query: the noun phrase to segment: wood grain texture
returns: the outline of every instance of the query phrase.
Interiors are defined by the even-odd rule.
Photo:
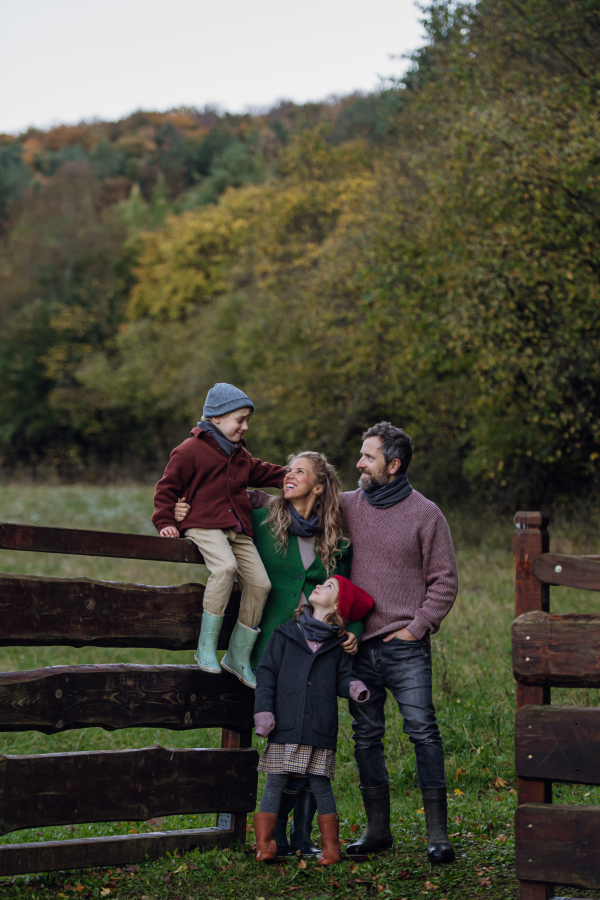
[[[541,582],[551,585],[560,585],[600,592],[600,560],[587,557],[572,556],[544,553],[534,559],[532,569],[533,573]]]
[[[147,858],[156,859],[179,850],[180,855],[198,848],[209,850],[216,847],[224,848],[237,841],[245,842],[245,834],[213,828],[198,829],[74,840],[0,845],[0,876],[4,876],[79,868],[87,868],[110,865],[115,866],[144,862]]]
[[[253,727],[254,691],[244,685],[233,675],[224,671],[219,675],[202,672],[197,666],[89,665],[56,667],[0,674],[0,731],[9,732],[36,730],[49,735],[75,728],[100,727],[110,731],[130,727],[160,727],[178,730],[224,726],[243,732]]]
[[[521,616],[512,623],[512,639],[513,671],[518,682],[525,685],[543,685],[561,687],[600,687],[600,615],[569,615],[559,616],[541,612],[531,612]]]
[[[183,538],[163,538],[152,536],[61,528],[54,528],[8,523],[0,523],[0,549],[71,554],[108,557],[140,559],[188,563],[203,563],[203,559],[196,545],[190,540]]]
[[[585,707],[528,706],[517,712],[515,723],[515,765],[517,776],[528,778],[596,785],[600,783],[600,709]]]
[[[0,575],[0,646],[99,646],[196,650],[203,608],[204,587],[200,584],[159,587],[137,584],[97,581],[86,578],[59,578],[16,575]],[[241,592],[237,589],[232,592],[219,638],[219,649],[226,649],[238,615]]]
[[[175,814],[195,814],[218,812],[250,812],[256,806],[258,752],[252,749],[170,749],[154,746],[140,750],[106,751],[0,757],[0,834],[31,827],[119,820],[146,821],[153,817]]]
[[[516,873],[518,879],[529,881],[544,881],[561,885],[592,889],[600,889],[600,806],[586,806],[539,804],[525,804],[518,807],[515,817]]]

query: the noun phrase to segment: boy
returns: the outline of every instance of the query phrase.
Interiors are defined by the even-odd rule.
[[[255,689],[256,681],[250,665],[250,655],[259,634],[258,626],[271,585],[265,569],[252,540],[251,507],[246,491],[247,487],[281,487],[287,469],[252,457],[246,449],[243,437],[254,409],[251,399],[242,391],[227,383],[217,383],[208,392],[203,410],[203,420],[191,431],[192,436],[173,450],[162,479],[158,482],[154,498],[155,511],[152,520],[161,537],[179,537],[173,508],[179,497],[185,495],[191,506],[184,533],[200,549],[210,574],[205,590],[202,621],[196,660],[202,671],[218,674],[220,670],[216,649],[224,613],[236,575],[242,587],[239,615],[221,666],[234,674],[246,685]]]

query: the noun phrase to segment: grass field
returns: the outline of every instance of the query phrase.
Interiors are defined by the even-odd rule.
[[[516,802],[512,744],[514,686],[510,663],[510,626],[513,616],[512,519],[476,509],[446,513],[456,542],[461,589],[454,608],[433,640],[435,701],[445,746],[451,830],[457,851],[456,865],[433,868],[426,862],[424,819],[416,779],[413,749],[402,733],[400,716],[389,700],[386,756],[391,775],[393,828],[397,844],[393,851],[355,866],[348,861],[324,871],[293,859],[274,867],[258,866],[251,852],[252,832],[245,848],[191,855],[184,860],[168,859],[138,867],[137,871],[90,870],[0,880],[0,897],[63,898],[79,893],[84,898],[211,898],[246,897],[258,900],[284,896],[302,898],[375,896],[410,900],[429,894],[437,898],[515,898],[512,822]],[[117,487],[0,485],[0,521],[151,534],[152,488],[132,485]],[[203,580],[206,572],[194,566],[1,551],[0,572],[100,579],[165,585]],[[179,732],[142,728],[109,733],[98,728],[47,736],[34,732],[0,735],[2,754],[15,754],[147,746],[156,742],[166,747],[219,746],[221,731]],[[13,671],[55,665],[109,662],[190,663],[192,654],[153,650],[38,648],[0,648],[0,671]],[[352,752],[350,717],[340,701],[341,724],[335,785],[344,840],[348,842],[365,824]],[[213,817],[172,817],[156,824],[134,822],[37,829],[2,836],[1,843],[122,833],[213,824]],[[555,552],[598,553],[598,510],[571,522],[551,523],[551,547]],[[597,595],[560,588],[552,591],[552,610],[559,612],[595,612]],[[600,803],[599,790],[556,785],[554,797],[562,802]],[[553,702],[599,705],[596,691],[554,690]],[[580,898],[600,895],[578,891]],[[264,741],[254,738],[259,750]]]

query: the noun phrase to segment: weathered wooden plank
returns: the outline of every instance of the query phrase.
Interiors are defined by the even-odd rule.
[[[533,881],[544,881],[556,884],[592,889],[600,889],[600,807],[559,804],[525,804],[518,807],[515,816],[515,835],[516,875],[518,879]]]
[[[531,612],[521,616],[513,622],[512,631],[513,669],[515,677],[523,685],[543,685],[561,687],[600,687],[600,615],[570,615],[559,616],[541,612]]]
[[[600,784],[600,708],[541,706],[527,706],[517,712],[515,723],[515,767],[518,777],[587,784]]]
[[[157,745],[140,750],[106,751],[0,757],[0,834],[25,828],[64,824],[121,820],[146,821],[152,817],[176,814],[251,811],[256,805],[258,753],[252,749],[166,749]]]
[[[543,553],[534,559],[532,569],[535,576],[545,584],[565,586],[596,591],[600,591],[600,560],[589,557],[583,557],[563,555],[548,553]]]
[[[0,523],[0,549],[70,554],[189,563],[203,563],[203,559],[196,545],[190,540],[178,538],[163,538],[152,536],[61,528],[55,528],[7,523]]]
[[[548,519],[539,511],[532,512],[517,512],[515,516],[514,548],[515,568],[515,616],[521,616],[524,612],[549,610],[549,588],[540,582],[531,569],[534,558],[549,550]],[[518,803],[537,802],[552,802],[552,787],[550,782],[539,780],[529,780],[517,779]],[[518,709],[529,704],[550,704],[550,688],[543,686],[533,686],[516,683],[516,704]],[[542,884],[520,885],[520,900],[546,900],[546,886]]]
[[[244,686],[234,675],[224,671],[219,675],[205,673],[196,666],[86,665],[57,667],[0,674],[0,731],[9,732],[34,730],[51,734],[75,728],[100,727],[110,731],[129,727],[160,727],[178,730],[213,727],[227,727],[241,732],[253,727],[254,690]]]
[[[203,607],[204,586],[199,584],[159,587],[137,584],[97,581],[91,579],[39,577],[11,574],[0,576],[0,646],[24,646],[55,645],[80,647],[88,645],[117,647],[156,648],[175,650],[191,650],[197,647]],[[219,638],[219,649],[226,649],[238,615],[241,592],[237,589],[232,592]]]
[[[33,843],[7,844],[0,846],[0,876],[4,876],[79,868],[87,868],[110,865],[116,866],[142,862],[147,858],[156,859],[177,851],[181,854],[197,849],[208,850],[216,847],[225,848],[235,841],[245,842],[245,833],[217,828],[200,829],[147,833],[143,834]]]

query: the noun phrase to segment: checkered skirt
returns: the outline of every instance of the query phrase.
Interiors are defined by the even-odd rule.
[[[333,779],[335,775],[335,765],[336,751],[302,744],[288,744],[268,743],[263,752],[259,761],[258,770],[269,774],[292,774],[305,775],[312,774],[324,776]]]

